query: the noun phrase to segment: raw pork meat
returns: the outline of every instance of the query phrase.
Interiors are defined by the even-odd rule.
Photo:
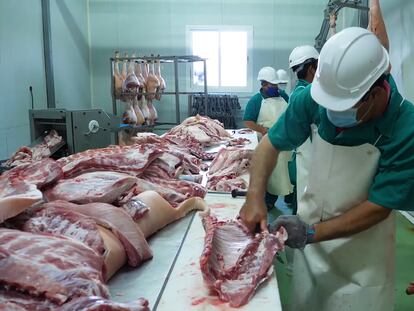
[[[218,294],[221,300],[228,302],[233,307],[238,307],[246,304],[253,295],[257,287],[270,276],[269,271],[272,265],[273,258],[278,250],[283,250],[284,246],[284,242],[287,238],[287,232],[282,228],[275,234],[264,232],[255,235],[250,233],[240,220],[218,221],[215,217],[208,215],[204,215],[203,219],[203,223],[206,233],[204,250],[200,259],[200,265],[203,277],[208,286]]]
[[[48,233],[54,235],[60,235],[72,238],[87,245],[101,255],[103,255],[105,250],[103,240],[99,233],[96,222],[92,218],[68,209],[57,208],[52,206],[49,207],[43,208],[39,211],[24,224],[23,229],[25,231],[35,233]]]
[[[70,179],[61,179],[53,188],[46,191],[44,196],[50,201],[59,200],[63,200],[78,203],[88,203],[95,202],[112,203],[126,191],[132,187],[137,182],[137,178],[131,176],[126,174],[114,172],[99,172],[94,172],[86,173]]]
[[[103,259],[91,249],[81,243],[71,239],[47,235],[41,235],[9,229],[0,229],[0,283],[8,287],[14,288],[18,291],[26,292],[34,297],[44,297],[58,304],[62,304],[73,297],[95,295],[108,298],[109,294],[103,282],[105,272]]]
[[[15,181],[19,180],[36,185],[40,189],[55,182],[63,177],[63,172],[60,166],[52,159],[47,158],[40,161],[33,163],[26,163],[7,171],[0,176],[0,179],[7,179]]]
[[[121,208],[125,210],[131,217],[135,222],[144,217],[145,214],[150,210],[149,206],[137,197],[133,197],[128,203],[122,205]]]
[[[25,294],[19,293],[11,289],[6,290],[4,289],[0,289],[0,310],[9,311],[53,311],[58,306],[52,303],[46,299],[42,298],[35,298]]]
[[[51,130],[48,135],[44,136],[43,142],[32,147],[28,147],[24,146],[19,148],[11,157],[10,159],[3,164],[3,166],[8,167],[18,166],[22,164],[35,162],[48,157],[51,155],[51,150],[61,142],[62,138],[55,130]]]
[[[19,214],[27,209],[34,204],[40,202],[43,196],[41,192],[37,189],[35,185],[20,180],[14,181],[6,178],[4,179],[0,179],[0,223]]]
[[[136,222],[144,234],[146,238],[153,234],[167,225],[187,215],[190,211],[197,210],[206,212],[208,209],[204,201],[200,198],[191,198],[180,204],[177,208],[173,208],[170,204],[157,193],[153,191],[147,191],[140,194],[134,198],[140,200],[150,209],[139,219]]]
[[[64,158],[59,159],[57,162],[61,166],[66,177],[77,175],[89,171],[100,171],[105,170],[123,172],[133,175],[140,175],[150,163],[161,155],[163,150],[147,144],[145,145],[121,146],[111,146],[104,148],[87,150],[83,152],[77,153]]]
[[[58,311],[114,311],[150,311],[148,304],[148,300],[141,298],[136,301],[127,303],[121,303],[112,301],[99,297],[95,297],[83,297],[77,298],[67,303],[55,311]]]
[[[216,157],[211,163],[208,175],[208,181],[207,188],[212,190],[223,191],[223,189],[227,189],[232,190],[236,187],[240,189],[246,189],[246,182],[241,181],[238,177],[247,172],[254,150],[246,150],[234,147],[229,148],[222,148],[218,153]]]
[[[103,203],[94,203],[79,205],[63,201],[55,201],[42,205],[45,207],[54,207],[68,209],[93,218],[97,224],[101,225],[111,230],[123,245],[128,257],[128,261],[129,265],[135,267],[142,263],[145,260],[152,258],[152,253],[146,240],[142,232],[129,215],[123,210],[112,205]]]

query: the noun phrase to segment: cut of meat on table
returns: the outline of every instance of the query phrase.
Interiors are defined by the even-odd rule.
[[[100,172],[92,172],[83,174],[73,178],[60,180],[55,186],[44,193],[48,201],[61,200],[78,203],[89,203],[93,202],[112,203],[137,182],[137,178],[131,176],[123,173],[99,171]]]
[[[112,301],[98,297],[80,297],[82,298],[77,298],[67,303],[61,307],[56,310],[57,311],[113,311],[150,311],[148,300],[141,298],[136,301],[126,303],[121,303]]]
[[[45,207],[54,207],[68,209],[95,219],[96,223],[111,230],[114,234],[121,242],[128,256],[128,264],[133,267],[140,265],[144,261],[152,258],[152,253],[142,231],[140,229],[134,222],[130,216],[123,210],[112,205],[103,203],[93,203],[80,205],[62,201],[55,201],[42,205]]]
[[[247,303],[254,294],[257,287],[269,277],[273,259],[277,251],[284,249],[284,242],[287,238],[287,233],[283,227],[275,234],[264,232],[255,235],[250,233],[243,223],[238,220],[220,221],[214,217],[209,215],[205,215],[202,220],[206,232],[204,249],[200,259],[200,266],[204,280],[209,287],[217,293],[222,301],[228,302],[231,307],[238,307]]]
[[[60,306],[45,299],[35,298],[25,294],[19,293],[13,290],[0,290],[0,310],[5,311],[150,311],[147,300],[142,298],[138,299],[135,301],[127,303],[122,303],[116,302],[96,296],[80,297],[74,298],[68,302]]]
[[[92,218],[68,209],[57,208],[52,206],[50,207],[43,208],[39,211],[24,224],[23,229],[25,231],[35,233],[48,233],[54,235],[60,235],[72,238],[87,245],[101,255],[103,255],[105,250],[103,240],[98,230],[98,227],[96,223]]]
[[[208,182],[207,187],[212,190],[221,191],[226,188],[232,190],[241,185],[242,188],[237,189],[246,189],[246,183],[237,178],[247,172],[250,166],[250,162],[253,154],[253,150],[246,150],[235,147],[231,147],[229,148],[222,148],[218,153],[214,160],[211,163],[208,175]],[[233,179],[237,180],[231,181]]]
[[[167,225],[185,216],[190,212],[194,210],[207,212],[208,208],[205,203],[201,198],[196,197],[188,199],[182,203],[176,208],[174,208],[164,199],[160,195],[154,191],[147,191],[140,194],[134,198],[140,200],[150,209],[139,219],[136,222],[146,237],[150,236]]]
[[[7,288],[12,288],[18,291],[24,292],[34,297],[44,297],[60,305],[73,297],[86,296],[99,296],[108,298],[109,294],[107,289],[103,282],[105,270],[103,259],[91,249],[83,244],[72,239],[47,235],[42,235],[7,229],[0,229],[0,283]]]
[[[40,161],[33,163],[28,163],[20,165],[4,173],[0,177],[0,179],[8,179],[11,181],[15,182],[19,180],[24,181],[28,183],[36,185],[40,189],[48,185],[52,184],[63,177],[63,172],[60,166],[52,159],[47,158]]]
[[[36,161],[40,161],[41,159],[49,157],[51,154],[51,150],[61,142],[62,138],[55,130],[51,130],[48,135],[44,136],[43,142],[32,147],[28,147],[24,146],[19,148],[11,157],[11,158],[2,165],[6,167],[11,167],[16,166],[27,163],[31,163]]]
[[[156,147],[146,144],[148,145],[118,146],[111,146],[104,148],[87,150],[83,152],[77,153],[64,158],[59,159],[57,162],[62,168],[66,178],[90,171],[99,171],[106,170],[111,171],[124,172],[133,175],[140,175],[150,163],[157,158],[162,155],[163,151]]]
[[[230,192],[235,189],[247,189],[248,184],[247,183],[244,179],[240,177],[238,177],[231,179],[227,180],[225,179],[221,179],[213,185],[210,183],[207,184],[207,187],[210,189],[221,192]]]
[[[166,135],[186,136],[190,136],[201,144],[205,146],[216,144],[220,142],[229,140],[231,136],[224,128],[223,125],[219,121],[211,119],[207,117],[198,115],[193,117],[189,117],[180,124],[172,128]]]
[[[230,140],[228,144],[230,146],[244,146],[245,144],[249,144],[251,142],[250,140],[246,138],[241,137],[239,138],[235,138]]]
[[[52,311],[54,310],[59,306],[43,298],[38,298],[32,297],[26,294],[16,292],[15,290],[10,289],[6,290],[4,288],[0,290],[0,310],[5,311]]]
[[[0,179],[0,223],[19,214],[27,209],[31,206],[41,201],[43,197],[42,193],[37,189],[35,185],[20,180],[14,181],[6,178],[4,179]]]

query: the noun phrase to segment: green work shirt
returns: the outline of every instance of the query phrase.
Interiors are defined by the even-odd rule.
[[[292,156],[291,161],[288,162],[288,167],[289,177],[292,185],[296,185],[297,181],[296,166],[296,153],[292,153]],[[290,96],[291,101],[301,94],[310,83],[307,80],[299,79],[293,91]]]
[[[261,92],[259,92],[253,96],[248,102],[246,106],[244,115],[243,120],[244,121],[250,121],[257,122],[257,121],[261,107],[262,101],[265,97]],[[279,89],[279,93],[282,98],[288,103],[289,97],[285,91],[281,89]]]
[[[278,121],[269,131],[268,136],[274,147],[280,150],[292,150],[304,143],[310,134],[310,125],[314,122],[318,127],[318,133],[323,139],[332,144],[346,146],[357,146],[366,143],[375,144],[378,138],[382,135],[376,145],[381,153],[376,174],[369,190],[368,201],[388,208],[402,210],[414,210],[414,105],[406,99],[400,107],[403,98],[399,92],[391,75],[387,75],[387,80],[391,87],[391,94],[388,107],[382,117],[356,126],[337,133],[336,128],[327,118],[326,109],[316,103],[311,96],[311,84],[296,94],[292,94],[288,108]]]

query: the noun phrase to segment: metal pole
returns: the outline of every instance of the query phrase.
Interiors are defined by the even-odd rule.
[[[46,82],[47,104],[47,108],[56,108],[54,83],[53,66],[52,51],[51,38],[50,15],[50,0],[41,0],[42,10],[43,37],[44,50],[45,72]]]
[[[369,15],[369,10],[359,10],[358,12],[359,26],[363,28],[367,28],[368,27]],[[365,7],[369,8],[368,1],[369,0],[361,0],[361,4],[359,4],[363,7]]]
[[[174,56],[174,67],[175,85],[175,89],[176,107],[176,123],[179,124],[180,122],[180,109],[179,96],[179,92],[178,73],[178,67],[177,58],[178,57]]]
[[[205,113],[207,117],[208,115],[208,98],[207,81],[207,68],[206,59],[203,60],[204,80],[204,87],[205,105]]]

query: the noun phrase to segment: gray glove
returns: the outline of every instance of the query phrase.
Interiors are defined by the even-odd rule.
[[[292,248],[296,248],[303,249],[307,243],[311,243],[313,238],[314,232],[313,226],[310,226],[304,222],[296,215],[283,215],[278,217],[275,221],[268,226],[269,232],[273,233],[277,231],[281,226],[285,228],[288,234],[288,238],[285,244]]]

